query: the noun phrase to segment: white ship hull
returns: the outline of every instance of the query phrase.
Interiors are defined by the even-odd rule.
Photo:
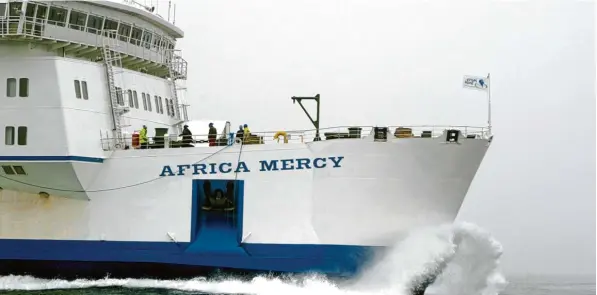
[[[69,161],[46,161],[37,157],[0,156],[0,164],[27,167],[27,183],[0,178],[0,235],[1,259],[166,263],[206,267],[289,272],[317,271],[332,274],[352,273],[363,263],[370,248],[392,245],[412,228],[453,222],[489,145],[487,139],[460,139],[460,143],[446,143],[445,137],[392,139],[387,142],[374,142],[372,138],[331,140],[302,144],[252,145],[115,151],[107,158],[73,158]],[[212,189],[225,188],[226,180],[235,182],[235,210],[223,214],[202,210],[204,180],[212,180]],[[47,199],[37,195],[41,191],[48,193]]]
[[[153,13],[151,8],[140,9],[108,1],[0,1],[0,137],[5,141],[0,146],[0,274],[30,273],[51,276],[70,274],[81,277],[113,275],[126,276],[196,276],[202,270],[225,269],[274,272],[317,272],[333,275],[354,275],[374,251],[394,244],[413,228],[453,222],[492,139],[488,131],[472,132],[467,127],[423,128],[427,133],[414,132],[405,138],[394,136],[392,127],[384,134],[366,129],[341,139],[330,139],[319,127],[319,112],[312,122],[323,136],[321,142],[306,131],[294,132],[288,143],[272,141],[273,133],[250,133],[262,138],[255,144],[184,148],[123,149],[125,140],[146,125],[150,143],[158,145],[160,129],[177,139],[183,122],[189,122],[179,80],[186,80],[187,64],[174,46],[184,32]],[[221,212],[217,208],[219,192],[231,201]],[[454,142],[447,140],[448,129],[457,129],[462,132]],[[227,136],[231,130],[218,128],[220,135]]]

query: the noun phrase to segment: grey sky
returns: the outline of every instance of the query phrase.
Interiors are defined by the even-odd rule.
[[[493,121],[496,138],[473,184],[458,220],[471,221],[491,231],[504,246],[503,268],[510,273],[595,273],[595,104],[594,3],[587,1],[504,1],[290,0],[178,0],[176,20],[187,36],[178,43],[190,65],[188,96],[196,119],[230,120],[233,125],[248,123],[254,131],[312,127],[298,106],[291,103],[290,96],[322,94],[322,126],[366,125],[449,124],[485,125],[486,101],[483,93],[462,89],[462,75],[492,75]]]

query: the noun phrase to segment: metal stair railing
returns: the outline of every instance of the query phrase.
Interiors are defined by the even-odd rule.
[[[123,114],[129,111],[124,102],[124,94],[122,88],[118,89],[115,82],[115,77],[116,71],[122,72],[122,60],[120,52],[118,50],[119,42],[117,39],[117,30],[108,30],[103,32],[103,46],[102,50],[104,63],[105,65],[108,85],[113,118],[114,145],[116,149],[120,149],[124,148],[124,139],[122,129],[123,128],[122,119]],[[114,67],[118,68],[115,71]]]

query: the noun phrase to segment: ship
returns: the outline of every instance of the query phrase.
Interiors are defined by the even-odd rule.
[[[320,127],[319,106],[323,99],[317,92],[288,97],[288,102],[298,103],[314,127],[308,130],[280,130],[262,132],[227,122],[216,124],[217,133],[207,132],[208,122],[189,118],[185,86],[188,64],[175,44],[185,34],[169,17],[159,16],[154,7],[109,1],[0,1],[0,131],[4,142],[0,146],[0,274],[23,274],[54,276],[181,276],[213,271],[291,273],[314,273],[344,277],[358,273],[377,251],[392,246],[414,228],[453,222],[494,136],[487,127],[461,126],[364,126]],[[186,125],[195,130],[193,137],[182,137]],[[318,111],[312,115],[304,106],[314,104]]]

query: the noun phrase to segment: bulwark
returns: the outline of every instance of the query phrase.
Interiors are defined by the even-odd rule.
[[[259,161],[258,169],[254,167],[250,167],[243,161],[236,163],[227,162],[215,163],[198,163],[194,164],[170,165],[164,166],[160,175],[161,177],[168,176],[202,175],[213,174],[241,173],[242,172],[252,172],[252,168],[260,172],[298,170],[332,168],[341,168],[341,163],[344,158],[342,155],[335,157],[302,158],[292,159],[268,160]]]

